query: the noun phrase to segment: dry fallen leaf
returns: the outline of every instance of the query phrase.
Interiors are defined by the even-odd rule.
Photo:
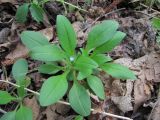
[[[49,27],[45,29],[38,31],[41,33],[49,40],[51,40],[53,38],[54,30],[53,32],[53,27]]]
[[[24,58],[28,57],[28,49],[25,47],[23,47],[25,46],[20,43],[18,43],[18,44],[14,50],[12,51],[6,56],[4,61],[3,62],[4,65],[9,65],[13,64],[16,60],[20,58]]]
[[[33,120],[37,120],[38,117],[40,112],[40,106],[39,106],[35,97],[34,97],[30,99],[29,98],[25,98],[24,100],[24,104],[28,107],[32,109],[33,115]]]
[[[125,113],[125,112],[132,111],[133,110],[132,101],[132,97],[131,97],[133,86],[133,82],[128,80],[126,84],[126,91],[124,90],[120,92],[124,92],[121,94],[124,94],[124,96],[111,96],[111,100],[115,103],[113,104],[116,104],[119,109]],[[119,87],[118,85],[117,87]]]
[[[56,104],[53,105],[49,106],[48,106],[45,112],[47,119],[48,120],[64,120],[64,117],[60,115],[56,112]]]

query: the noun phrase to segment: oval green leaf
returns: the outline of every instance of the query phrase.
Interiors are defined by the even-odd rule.
[[[28,10],[29,4],[28,3],[24,3],[22,6],[18,7],[15,17],[16,17],[16,21],[22,23],[23,23],[27,20]]]
[[[75,68],[76,69],[80,71],[78,75],[78,80],[81,80],[85,78],[91,74],[93,69],[98,67],[98,64],[93,60],[89,57],[85,56],[80,56],[76,61],[74,66]]]
[[[15,119],[16,111],[11,111],[13,112],[8,112],[3,115],[0,119],[1,120],[17,120]]]
[[[41,89],[40,92],[40,97],[39,99],[41,106],[47,106],[55,103],[64,96],[67,90],[68,86],[67,79],[66,80],[66,75],[64,74],[62,75],[56,76],[48,78],[43,84]]]
[[[12,101],[12,100],[16,100],[16,98],[11,96],[8,92],[4,91],[0,91],[0,103],[1,105],[6,104]]]
[[[78,74],[77,79],[79,80],[83,80],[92,74],[93,70],[91,69],[83,69],[85,70],[80,70],[80,72]]]
[[[29,31],[26,31],[22,32],[20,36],[23,43],[28,49],[33,49],[35,47],[47,45],[49,45],[48,39],[39,32]]]
[[[105,99],[104,87],[102,82],[98,77],[94,76],[90,75],[92,76],[87,77],[87,80],[88,84],[93,91],[99,98],[104,99]]]
[[[39,5],[35,4],[31,4],[30,9],[31,14],[33,19],[37,21],[39,24],[39,22],[43,22],[43,17],[44,11],[43,10]]]
[[[90,57],[98,64],[99,65],[100,65],[107,62],[112,61],[112,58],[109,56],[104,55],[106,54],[96,54]]]
[[[93,60],[89,57],[85,56],[81,56],[76,60],[75,64],[75,68],[79,70],[83,70],[82,71],[86,69],[91,69],[99,67],[98,66],[98,64]]]
[[[77,83],[79,82],[75,82],[69,93],[69,101],[71,105],[72,108],[79,114],[83,116],[88,116],[90,114],[91,110],[91,101],[89,96],[85,88],[79,84]]]
[[[39,66],[38,70],[40,73],[49,74],[54,74],[61,70],[61,67],[58,66],[53,64],[43,64]]]
[[[44,45],[46,46],[42,46],[36,47],[32,49],[31,50],[30,54],[31,58],[36,59],[34,60],[47,61],[55,61],[62,60],[64,58],[63,51],[60,49],[61,48],[55,45]]]
[[[20,59],[16,61],[13,66],[12,69],[13,78],[15,79],[17,84],[20,85],[22,85],[23,84],[26,77],[26,75],[28,71],[28,64],[26,60],[24,59]]]
[[[16,113],[16,120],[33,120],[33,116],[32,111],[31,109],[22,105],[21,105],[17,112]]]
[[[111,63],[106,63],[101,66],[101,67],[105,72],[114,77],[117,78],[126,80],[127,79],[131,79],[135,80],[136,78],[135,74],[126,67],[119,64]]]
[[[93,53],[93,54],[104,53],[109,52],[113,49],[119,44],[120,44],[120,43],[124,38],[126,35],[125,33],[119,31],[117,32],[116,33],[113,37],[113,38],[109,40],[100,46],[95,49]]]
[[[104,21],[100,24],[94,26],[89,33],[88,36],[86,48],[87,51],[89,51],[103,44],[107,41],[111,39],[116,32],[117,29],[119,25],[118,22],[117,22],[113,20],[108,20]]]
[[[68,19],[64,16],[60,15],[58,15],[57,18],[56,23],[56,27],[59,40],[62,47],[70,56],[74,55],[75,50],[77,42],[76,37],[75,31],[74,30],[71,24]]]

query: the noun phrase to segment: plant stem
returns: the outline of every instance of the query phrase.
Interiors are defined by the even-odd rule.
[[[104,114],[104,115],[116,118],[127,120],[134,120],[127,117],[117,115],[109,113],[107,113],[103,111],[98,111],[94,109],[91,109],[91,111],[102,114]],[[9,81],[4,80],[0,80],[0,82],[2,82],[7,83],[16,87],[20,87],[20,86],[13,83]],[[24,88],[25,90],[34,94],[38,96],[40,95],[40,93],[27,88]],[[58,101],[58,103],[68,105],[70,105],[70,103],[63,101]],[[0,112],[2,112],[1,109]]]
[[[67,13],[67,8],[65,4],[64,3],[63,1],[62,3],[65,10],[65,15],[67,15],[68,11]]]
[[[108,116],[120,119],[128,120],[132,120],[134,119],[130,119],[130,118],[117,115],[109,113],[104,112],[102,111],[98,111],[94,109],[91,109],[91,111],[95,112]]]
[[[81,8],[69,3],[64,1],[64,3],[68,5],[78,9],[85,12],[89,12]]]
[[[62,4],[66,4],[73,7],[78,9],[79,10],[83,11],[84,12],[89,12],[79,7],[67,2],[60,0],[56,0],[54,1],[61,2]]]

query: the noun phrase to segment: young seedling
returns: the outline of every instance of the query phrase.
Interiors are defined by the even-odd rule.
[[[16,97],[14,94],[14,96],[9,93],[6,91],[0,91],[0,105],[8,104],[9,103],[13,101],[18,103],[18,104],[15,110],[7,113],[3,115],[0,119],[1,120],[31,120],[33,119],[32,114],[32,110],[29,108],[23,105],[23,100],[27,95],[26,90],[24,88],[28,86],[30,83],[29,79],[26,76],[26,75],[28,71],[28,65],[26,61],[27,60],[21,59],[19,59],[13,66],[12,71],[13,77],[16,81],[16,85],[20,87],[16,87],[17,93]]]
[[[19,7],[16,13],[16,21],[20,23],[22,23],[26,22],[28,13],[30,11],[31,14],[33,19],[38,22],[38,23],[43,22],[44,18],[44,16],[43,18],[45,12],[44,11],[42,6],[47,2],[51,0],[31,0],[31,2],[29,3],[25,3]],[[67,13],[66,5],[64,4],[66,4],[74,8],[78,8],[76,9],[87,12],[85,10],[78,7],[74,5],[64,1],[65,0],[55,0],[58,2],[62,3],[62,5],[63,5],[65,9],[65,13]]]
[[[89,93],[93,93],[103,100],[105,98],[105,94],[103,84],[98,75],[99,71],[103,71],[112,76],[121,79],[125,80],[130,79],[136,79],[135,75],[126,67],[119,64],[113,63],[111,57],[104,54],[110,51],[122,41],[126,34],[117,30],[119,25],[116,21],[112,20],[106,20],[99,24],[94,26],[91,30],[88,35],[87,42],[86,46],[84,48],[80,48],[80,50],[76,50],[77,41],[75,32],[71,24],[67,18],[61,15],[57,15],[56,25],[57,33],[59,40],[60,45],[56,44],[52,44],[48,42],[47,38],[40,33],[32,31],[26,31],[22,32],[21,37],[22,42],[28,48],[30,52],[29,54],[32,59],[42,61],[45,63],[39,66],[39,72],[52,75],[46,80],[45,80],[40,90],[40,94],[39,101],[42,106],[47,106],[55,103],[61,99],[66,93],[69,88],[68,99],[69,97],[69,102],[71,106],[76,112],[82,116],[88,116],[91,111],[91,102]],[[72,85],[70,90],[68,83],[70,83]]]

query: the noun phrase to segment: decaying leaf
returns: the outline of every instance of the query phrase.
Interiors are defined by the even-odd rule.
[[[59,103],[52,105],[47,107],[47,108],[44,113],[46,114],[47,120],[65,120],[65,117],[64,116],[69,112],[70,108],[71,107],[63,104],[57,104]]]
[[[23,46],[20,42],[13,51],[12,51],[6,56],[4,62],[3,60],[3,64],[7,65],[11,65],[12,64],[19,58],[26,58],[28,55],[28,50],[25,46],[24,48],[24,44]]]
[[[126,85],[126,89],[127,88],[125,92],[126,92],[124,96],[111,96],[111,100],[117,105],[119,109],[125,113],[126,112],[134,110],[133,109],[132,103],[132,99],[131,95],[133,88],[133,82],[131,81],[127,81]],[[123,91],[122,93],[124,93]]]
[[[37,120],[38,117],[40,112],[40,107],[37,102],[37,99],[34,97],[30,99],[29,98],[25,98],[24,103],[27,107],[31,108],[33,112],[33,120]]]

